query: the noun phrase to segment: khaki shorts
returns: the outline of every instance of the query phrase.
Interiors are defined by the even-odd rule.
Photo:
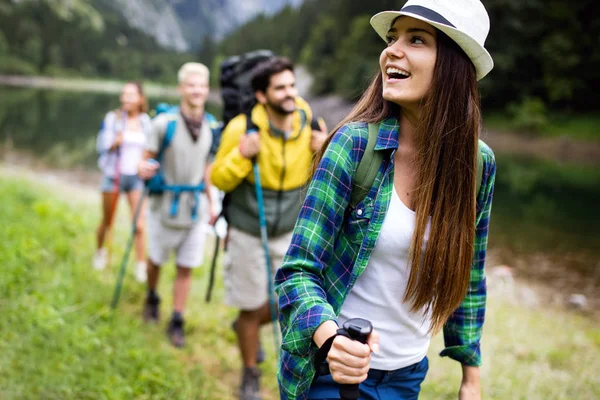
[[[268,301],[268,293],[266,261],[261,239],[230,226],[228,248],[228,261],[224,263],[225,303],[246,311],[257,310]],[[271,276],[273,280],[275,272],[281,265],[284,257],[291,243],[292,232],[273,238],[269,238],[269,249],[273,271]]]
[[[156,265],[159,266],[167,262],[171,251],[175,251],[176,255],[176,265],[181,267],[192,268],[198,267],[203,263],[204,257],[204,247],[206,236],[206,225],[204,221],[200,221],[188,229],[179,229],[167,227],[161,222],[159,214],[151,211],[148,216],[148,255],[151,262]]]

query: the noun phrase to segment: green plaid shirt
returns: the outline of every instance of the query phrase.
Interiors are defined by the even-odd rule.
[[[312,339],[315,330],[326,320],[336,320],[342,305],[357,279],[367,266],[381,229],[392,194],[393,182],[394,157],[384,158],[372,188],[366,198],[353,210],[349,205],[355,172],[365,150],[368,137],[368,126],[364,123],[350,123],[336,132],[323,157],[311,182],[293,234],[292,242],[282,265],[275,277],[275,288],[279,298],[280,318],[283,339],[278,377],[282,399],[306,399],[314,375],[313,358],[317,348]],[[466,297],[444,326],[445,348],[440,355],[450,357],[466,365],[481,365],[480,340],[485,311],[486,291],[484,264],[496,166],[493,153],[488,146],[480,142],[483,159],[482,185],[477,196],[476,234],[470,284]],[[398,146],[398,120],[389,118],[381,123],[375,150],[396,150]]]

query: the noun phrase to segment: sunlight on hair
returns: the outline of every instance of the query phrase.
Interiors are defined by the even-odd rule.
[[[204,64],[193,62],[188,62],[181,67],[178,72],[178,83],[182,83],[189,75],[193,74],[197,74],[203,76],[208,83],[209,77],[209,70]]]

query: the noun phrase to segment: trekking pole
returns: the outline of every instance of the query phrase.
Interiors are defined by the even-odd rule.
[[[119,299],[123,281],[129,257],[132,247],[135,236],[137,232],[137,221],[145,198],[147,197],[149,189],[145,186],[141,197],[136,206],[133,221],[132,233],[127,243],[125,252],[122,259],[119,273],[113,296],[111,304],[111,308],[113,311],[116,309]]]
[[[370,321],[360,318],[354,318],[347,321],[343,324],[342,328],[338,330],[338,334],[344,335],[353,340],[356,340],[364,344],[367,340],[373,329],[373,327]],[[358,384],[342,384],[339,391],[341,400],[355,400],[359,398],[360,393]]]
[[[206,295],[205,299],[206,303],[209,303],[211,299],[212,291],[214,284],[215,273],[216,267],[216,261],[217,261],[220,244],[220,237],[217,231],[216,226],[216,221],[214,227],[213,225],[215,237],[215,247],[210,270],[209,281]]]
[[[268,244],[267,226],[266,221],[262,188],[260,177],[260,170],[256,158],[253,161],[253,168],[255,183],[255,188],[258,207],[261,239],[265,254],[267,274],[268,291],[271,319],[273,328],[274,342],[277,357],[279,357],[279,353],[280,349],[277,325],[277,312],[275,304],[275,300],[273,294],[274,289],[272,271],[272,263],[269,251]],[[259,134],[256,132],[250,132],[247,134]]]

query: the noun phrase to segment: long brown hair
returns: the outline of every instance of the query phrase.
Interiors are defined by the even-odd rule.
[[[475,68],[459,46],[445,34],[438,30],[437,55],[431,86],[428,94],[421,104],[421,116],[415,137],[417,177],[414,200],[416,216],[416,224],[410,248],[411,270],[404,301],[410,301],[413,311],[424,310],[431,313],[432,323],[430,331],[438,332],[455,309],[460,305],[466,294],[469,282],[474,248],[476,203],[475,192],[476,151],[481,119]],[[382,95],[383,85],[382,73],[380,70],[357,104],[347,117],[334,129],[316,157],[315,169],[334,133],[346,123],[358,121],[375,123],[389,117],[400,117],[401,110],[399,106],[384,99]],[[429,216],[431,220],[427,249],[423,251],[424,238]]]
[[[126,82],[124,86],[128,85],[132,85],[135,86],[140,96],[139,106],[138,111],[140,113],[146,113],[148,110],[148,104],[146,96],[145,96],[142,83],[138,81],[128,81],[130,82]]]

